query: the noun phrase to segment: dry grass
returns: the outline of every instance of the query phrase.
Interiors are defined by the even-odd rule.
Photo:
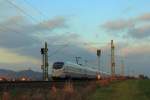
[[[23,89],[25,90],[18,89],[10,91],[4,92],[3,91],[2,98],[0,98],[0,100],[87,100],[87,98],[89,95],[90,94],[96,90],[97,84],[96,82],[91,82],[89,83],[85,86],[81,86],[77,88],[75,87],[74,86],[71,82],[69,82],[65,84],[63,89],[60,89],[54,86],[53,86],[50,88],[44,89],[40,88],[36,89]]]

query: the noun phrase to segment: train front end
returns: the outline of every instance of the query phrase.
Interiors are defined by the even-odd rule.
[[[56,62],[53,64],[52,71],[52,78],[55,79],[61,79],[65,77],[64,68],[64,62]]]

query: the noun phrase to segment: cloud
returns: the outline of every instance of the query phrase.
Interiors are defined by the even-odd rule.
[[[28,44],[32,45],[36,43],[40,43],[39,42],[38,38],[33,35],[39,32],[44,33],[44,31],[48,31],[50,32],[54,30],[55,29],[59,29],[66,26],[65,21],[66,20],[62,17],[57,17],[53,19],[45,21],[35,24],[30,23],[29,21],[22,16],[14,16],[0,23],[0,46],[2,47],[13,48],[20,47],[29,46]],[[43,33],[42,35],[44,35]]]
[[[56,17],[52,19],[47,20],[34,24],[32,23],[24,17],[22,16],[13,16],[9,18],[0,22],[0,53],[1,57],[0,58],[2,64],[3,62],[6,67],[6,63],[11,65],[19,64],[21,65],[29,64],[32,66],[36,65],[40,66],[39,61],[40,63],[41,57],[40,53],[40,49],[42,46],[42,41],[45,41],[46,38],[45,37],[42,36],[46,35],[48,39],[51,39],[47,42],[51,43],[55,41],[56,41],[57,35],[53,34],[53,31],[57,31],[56,32],[62,28],[66,28],[67,27],[66,20],[64,17]],[[66,41],[67,40],[71,41],[72,36],[73,37],[76,38],[76,35],[70,34],[69,38],[68,35],[59,37],[58,40]],[[36,36],[38,32],[43,33],[39,35],[43,38],[40,39]],[[53,37],[47,36],[47,34],[52,34],[56,37],[55,38]],[[49,33],[45,33],[45,31],[49,31]],[[60,39],[63,38],[65,39]],[[37,63],[38,61],[38,65]],[[20,66],[22,67],[24,66]]]
[[[132,45],[126,45],[126,46],[121,48],[121,50],[120,48],[121,52],[124,52],[126,56],[127,55],[133,55],[142,54],[146,53],[146,54],[150,52],[150,45],[146,43],[142,44],[133,46],[135,45],[130,46]]]
[[[134,23],[133,22],[128,20],[120,19],[121,20],[109,21],[107,22],[102,25],[102,27],[108,31],[122,31],[132,27],[134,27]]]
[[[107,31],[111,33],[117,32],[115,33],[117,34],[121,34],[119,33],[124,34],[121,36],[125,36],[129,38],[130,37],[134,39],[142,39],[149,38],[150,34],[149,35],[150,29],[149,31],[150,25],[149,26],[150,17],[150,13],[144,13],[144,14],[137,16],[133,18],[126,19],[122,19],[110,21],[105,22],[103,25],[101,25],[102,28]],[[111,34],[114,35],[116,34]]]
[[[48,30],[49,31],[53,31],[54,29],[58,29],[62,28],[67,27],[66,23],[66,19],[63,17],[56,17],[52,19],[47,20],[39,22],[40,23],[34,24],[32,23],[24,17],[22,16],[13,16],[9,18],[10,19],[4,20],[4,21],[0,23],[1,29],[5,32],[10,34],[10,32],[13,33],[31,34],[34,32],[44,31]]]
[[[54,63],[52,62],[60,60],[65,61],[71,61],[75,62],[74,57],[78,55],[83,57],[85,56],[88,58],[92,58],[88,56],[92,54],[92,53],[86,49],[82,47],[79,43],[82,42],[80,35],[70,32],[65,33],[63,32],[60,34],[53,34],[53,32],[56,33],[58,32],[55,30],[59,30],[63,28],[68,28],[66,23],[66,19],[62,17],[57,17],[53,19],[34,24],[29,22],[28,20],[21,16],[14,16],[0,23],[0,26],[4,28],[0,31],[0,45],[1,49],[5,49],[1,51],[2,56],[1,55],[1,60],[4,65],[7,66],[6,63],[7,63],[9,67],[11,64],[14,65],[16,64],[16,66],[23,65],[20,67],[24,68],[26,64],[30,64],[32,66],[31,67],[36,65],[40,66],[41,58],[40,49],[44,44],[42,44],[43,40],[48,42],[49,52],[49,63]],[[7,54],[6,58],[3,58],[7,52],[8,56]],[[49,31],[49,33],[45,33],[45,31]],[[39,32],[43,34],[35,34]],[[65,44],[69,45],[65,47],[64,46]],[[35,69],[41,70],[40,69],[40,68],[41,67]],[[6,50],[10,49],[9,50],[9,51]],[[15,60],[10,60],[13,59]]]
[[[142,21],[150,21],[150,13],[146,13],[142,15],[137,18],[137,20]]]
[[[57,44],[67,44],[65,43],[69,44],[67,43],[71,44],[73,43],[74,44],[75,43],[76,44],[82,41],[80,37],[81,36],[75,33],[63,33],[63,34],[51,36],[47,37],[46,39],[49,43],[54,44],[52,43]]]
[[[10,51],[7,49],[0,48],[0,52],[1,58],[0,59],[0,63],[2,63],[13,64],[11,63],[16,64],[26,63],[29,62],[27,63],[38,64],[39,62],[39,60],[32,57],[20,55],[11,51]]]
[[[144,39],[149,37],[150,35],[150,25],[144,25],[141,27],[133,28],[128,31],[128,35],[136,39]]]
[[[66,19],[63,17],[57,17],[52,20],[50,20],[44,21],[38,24],[37,27],[41,29],[51,29],[52,30],[56,28],[63,28],[68,26],[64,23],[66,23]]]
[[[150,52],[150,45],[148,44],[143,44],[145,45],[141,45],[130,47],[132,46],[124,48],[124,52],[126,52],[125,61],[125,65],[126,69],[130,69],[130,72],[133,71],[138,75],[139,74],[144,74],[150,76],[149,69],[150,71],[150,66],[149,68],[150,63],[149,61],[150,55],[149,50]]]
[[[48,50],[49,57],[50,69],[51,67],[51,63],[53,63],[55,61],[68,61],[75,62],[74,56],[81,56],[87,58],[92,58],[89,55],[93,54],[87,50],[77,43],[80,42],[82,42],[81,41],[78,35],[74,33],[67,33],[69,34],[62,35],[58,35],[51,37],[46,37],[49,39],[47,39],[49,51]],[[12,68],[14,65],[16,69],[17,67],[17,70],[22,68],[24,69],[26,65],[27,66],[28,66],[35,69],[39,71],[40,69],[41,63],[41,59],[40,48],[44,46],[44,43],[40,43],[32,46],[12,49],[12,48],[8,50],[8,49],[2,49],[1,47],[2,51],[0,52],[1,56],[1,58],[0,56],[2,62],[0,63],[5,63],[2,65],[8,66],[6,65],[11,66],[12,63]],[[39,63],[35,63],[35,61],[37,62]],[[77,41],[77,42],[75,41],[76,39]],[[2,68],[4,67],[2,66],[1,66]],[[15,65],[16,63],[16,67]],[[7,52],[4,52],[5,51]],[[4,56],[6,57],[3,57]],[[20,65],[20,68],[19,67]]]
[[[80,43],[81,41],[79,35],[78,35],[74,33],[63,33],[65,34],[50,36],[44,37],[41,42],[38,43],[34,45],[27,47],[20,48],[15,50],[15,52],[19,53],[23,55],[25,55],[32,56],[37,58],[41,58],[40,49],[40,48],[44,46],[44,45],[45,40],[48,44],[49,52],[50,55],[54,53],[56,51],[60,52],[59,51],[58,49],[61,48],[63,48],[63,46],[70,45],[77,45],[79,41]]]
[[[18,47],[27,46],[28,44],[32,44],[32,43],[36,42],[36,39],[30,35],[32,34],[30,33],[29,33],[25,30],[29,30],[29,28],[22,28],[26,25],[30,25],[29,24],[23,17],[19,16],[14,16],[0,23],[0,46],[3,47],[10,48],[14,48]]]

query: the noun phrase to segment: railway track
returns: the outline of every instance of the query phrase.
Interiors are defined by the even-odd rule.
[[[93,81],[95,80],[70,80],[72,81],[66,80],[59,80],[55,81],[4,81],[0,82],[0,90],[7,90],[19,88],[30,88],[28,89],[33,88],[52,88],[50,87],[54,86],[58,88],[63,88],[65,84],[69,83],[69,81],[72,85],[73,83],[73,86],[78,87],[87,85],[89,82]]]

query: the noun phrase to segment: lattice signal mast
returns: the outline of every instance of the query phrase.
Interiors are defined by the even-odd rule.
[[[115,77],[115,47],[112,39],[111,42],[111,73],[112,77]]]
[[[41,48],[42,59],[42,63],[41,68],[43,71],[43,79],[44,81],[48,81],[48,65],[49,67],[48,60],[48,51],[47,42],[45,42],[45,47],[43,48]]]
[[[123,78],[124,75],[124,61],[122,57],[121,64],[121,74]]]
[[[101,49],[98,49],[97,51],[98,63],[98,69],[99,71],[103,69],[99,68],[101,67],[100,64],[101,51]]]

